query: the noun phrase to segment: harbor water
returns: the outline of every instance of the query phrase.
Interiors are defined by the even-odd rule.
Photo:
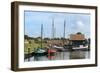
[[[68,51],[66,52],[57,52],[53,54],[43,55],[37,55],[30,57],[26,59],[25,58],[25,62],[34,61],[42,61],[55,60],[64,60],[77,59],[89,59],[90,57],[90,51]]]

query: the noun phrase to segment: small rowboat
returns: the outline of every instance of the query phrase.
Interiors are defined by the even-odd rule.
[[[48,49],[47,52],[50,53],[56,53],[57,51],[56,50]]]
[[[39,48],[33,53],[36,55],[45,55],[47,53],[46,50],[42,49],[43,48]]]

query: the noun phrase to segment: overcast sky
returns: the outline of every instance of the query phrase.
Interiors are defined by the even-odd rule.
[[[43,24],[43,37],[51,37],[52,35],[52,23],[54,19],[55,36],[56,37],[63,37],[64,27],[64,20],[66,21],[66,25],[65,29],[66,28],[65,32],[66,32],[65,36],[66,38],[69,37],[70,34],[74,34],[78,32],[80,32],[84,34],[85,34],[86,37],[90,37],[90,14],[71,13],[67,13],[59,12],[61,13],[55,12],[41,12],[37,11],[39,12],[35,11],[24,11],[25,22],[24,26],[25,24],[25,35],[27,35],[31,37],[39,37],[41,34],[41,24]]]

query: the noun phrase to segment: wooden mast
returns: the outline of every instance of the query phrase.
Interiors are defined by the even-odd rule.
[[[52,47],[54,44],[54,18],[52,21]]]
[[[64,27],[63,38],[63,46],[65,43],[65,33],[66,21],[64,19]]]
[[[43,44],[42,46],[43,40],[43,24],[41,24],[41,48],[43,48]]]
[[[54,39],[54,18],[52,21],[52,39]]]

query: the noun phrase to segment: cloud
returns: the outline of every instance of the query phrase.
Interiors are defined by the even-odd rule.
[[[84,28],[85,24],[81,21],[77,21],[76,23],[79,28]]]
[[[82,32],[84,32],[85,27],[85,23],[84,25],[83,21],[77,21],[76,23],[77,31]]]

